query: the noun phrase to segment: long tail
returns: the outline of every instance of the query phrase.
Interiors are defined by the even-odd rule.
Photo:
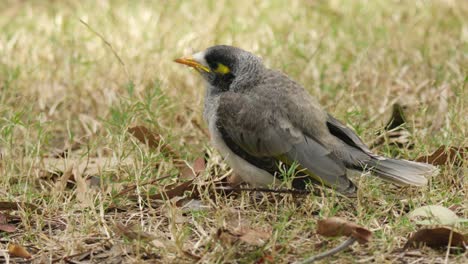
[[[438,170],[435,166],[428,164],[415,162],[411,161],[386,158],[380,159],[373,159],[369,162],[367,164],[372,172],[381,178],[388,181],[401,185],[409,185],[422,186],[427,185],[427,177],[435,176],[438,174]]]

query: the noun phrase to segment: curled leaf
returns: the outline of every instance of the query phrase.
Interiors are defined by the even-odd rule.
[[[455,247],[459,247],[464,248],[468,243],[468,236],[464,235],[449,228],[441,227],[436,228],[428,228],[419,230],[411,235],[404,247],[405,248],[413,247],[417,247],[421,245],[425,245],[434,248],[442,248],[448,246]]]
[[[8,223],[8,215],[7,215],[0,213],[0,232],[5,232],[9,233],[14,232],[16,231],[16,227],[13,225]]]
[[[340,218],[336,217],[332,217],[327,219],[319,220],[317,224],[317,233],[321,235],[326,237],[345,236],[350,236],[355,238],[360,243],[366,243],[370,241],[372,234],[372,232],[363,227]]]

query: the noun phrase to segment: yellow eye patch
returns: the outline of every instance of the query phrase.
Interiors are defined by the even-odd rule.
[[[214,69],[214,73],[215,72],[222,74],[226,74],[230,72],[229,66],[228,68],[226,65],[219,63],[218,62],[216,69]]]

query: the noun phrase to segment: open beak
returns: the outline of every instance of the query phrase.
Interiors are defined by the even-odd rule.
[[[200,63],[194,59],[190,57],[186,57],[188,58],[179,58],[174,60],[175,62],[189,66],[194,68],[197,70],[206,72],[210,72],[210,69],[206,66]]]

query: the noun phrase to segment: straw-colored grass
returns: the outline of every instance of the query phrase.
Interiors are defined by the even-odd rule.
[[[229,169],[211,145],[203,130],[202,112],[204,88],[201,78],[194,72],[172,62],[175,58],[201,50],[215,44],[229,44],[248,50],[262,57],[266,65],[283,71],[302,84],[334,115],[348,124],[368,143],[373,142],[389,118],[394,103],[404,104],[409,134],[404,142],[411,142],[412,148],[399,148],[386,142],[374,149],[378,153],[410,159],[429,154],[441,145],[468,146],[468,1],[459,0],[409,1],[350,1],[344,0],[322,1],[90,1],[1,1],[0,9],[0,201],[33,203],[41,210],[24,209],[9,212],[10,222],[18,229],[12,233],[0,232],[0,252],[6,253],[8,243],[17,243],[26,247],[33,255],[33,263],[68,260],[101,263],[136,262],[165,263],[253,263],[258,260],[275,263],[294,262],[339,244],[343,239],[324,238],[314,234],[316,221],[323,217],[338,216],[366,227],[375,233],[373,239],[367,246],[357,245],[322,263],[413,263],[463,263],[467,253],[424,248],[407,254],[400,252],[410,233],[418,228],[405,215],[416,207],[435,204],[451,207],[463,218],[468,216],[466,168],[443,167],[440,175],[423,188],[399,188],[372,177],[355,179],[360,187],[357,198],[351,199],[332,195],[297,197],[286,194],[264,194],[244,192],[239,195],[227,197],[205,190],[195,202],[200,206],[180,206],[176,200],[145,203],[146,194],[159,193],[164,186],[177,181],[177,164],[161,151],[141,144],[126,131],[130,126],[141,125],[156,131],[187,163],[208,153],[207,170],[195,181],[203,183],[230,173]],[[221,230],[238,227],[239,223],[267,237],[262,244],[226,241]],[[86,184],[86,173],[79,169],[90,160],[98,162],[99,170],[93,172],[100,184]],[[53,153],[67,148],[71,149],[67,159],[58,159],[56,166],[64,168],[55,175],[49,172]],[[142,198],[135,201],[117,193],[132,185],[138,187],[128,194]],[[145,181],[172,175],[165,180],[148,185]]]

